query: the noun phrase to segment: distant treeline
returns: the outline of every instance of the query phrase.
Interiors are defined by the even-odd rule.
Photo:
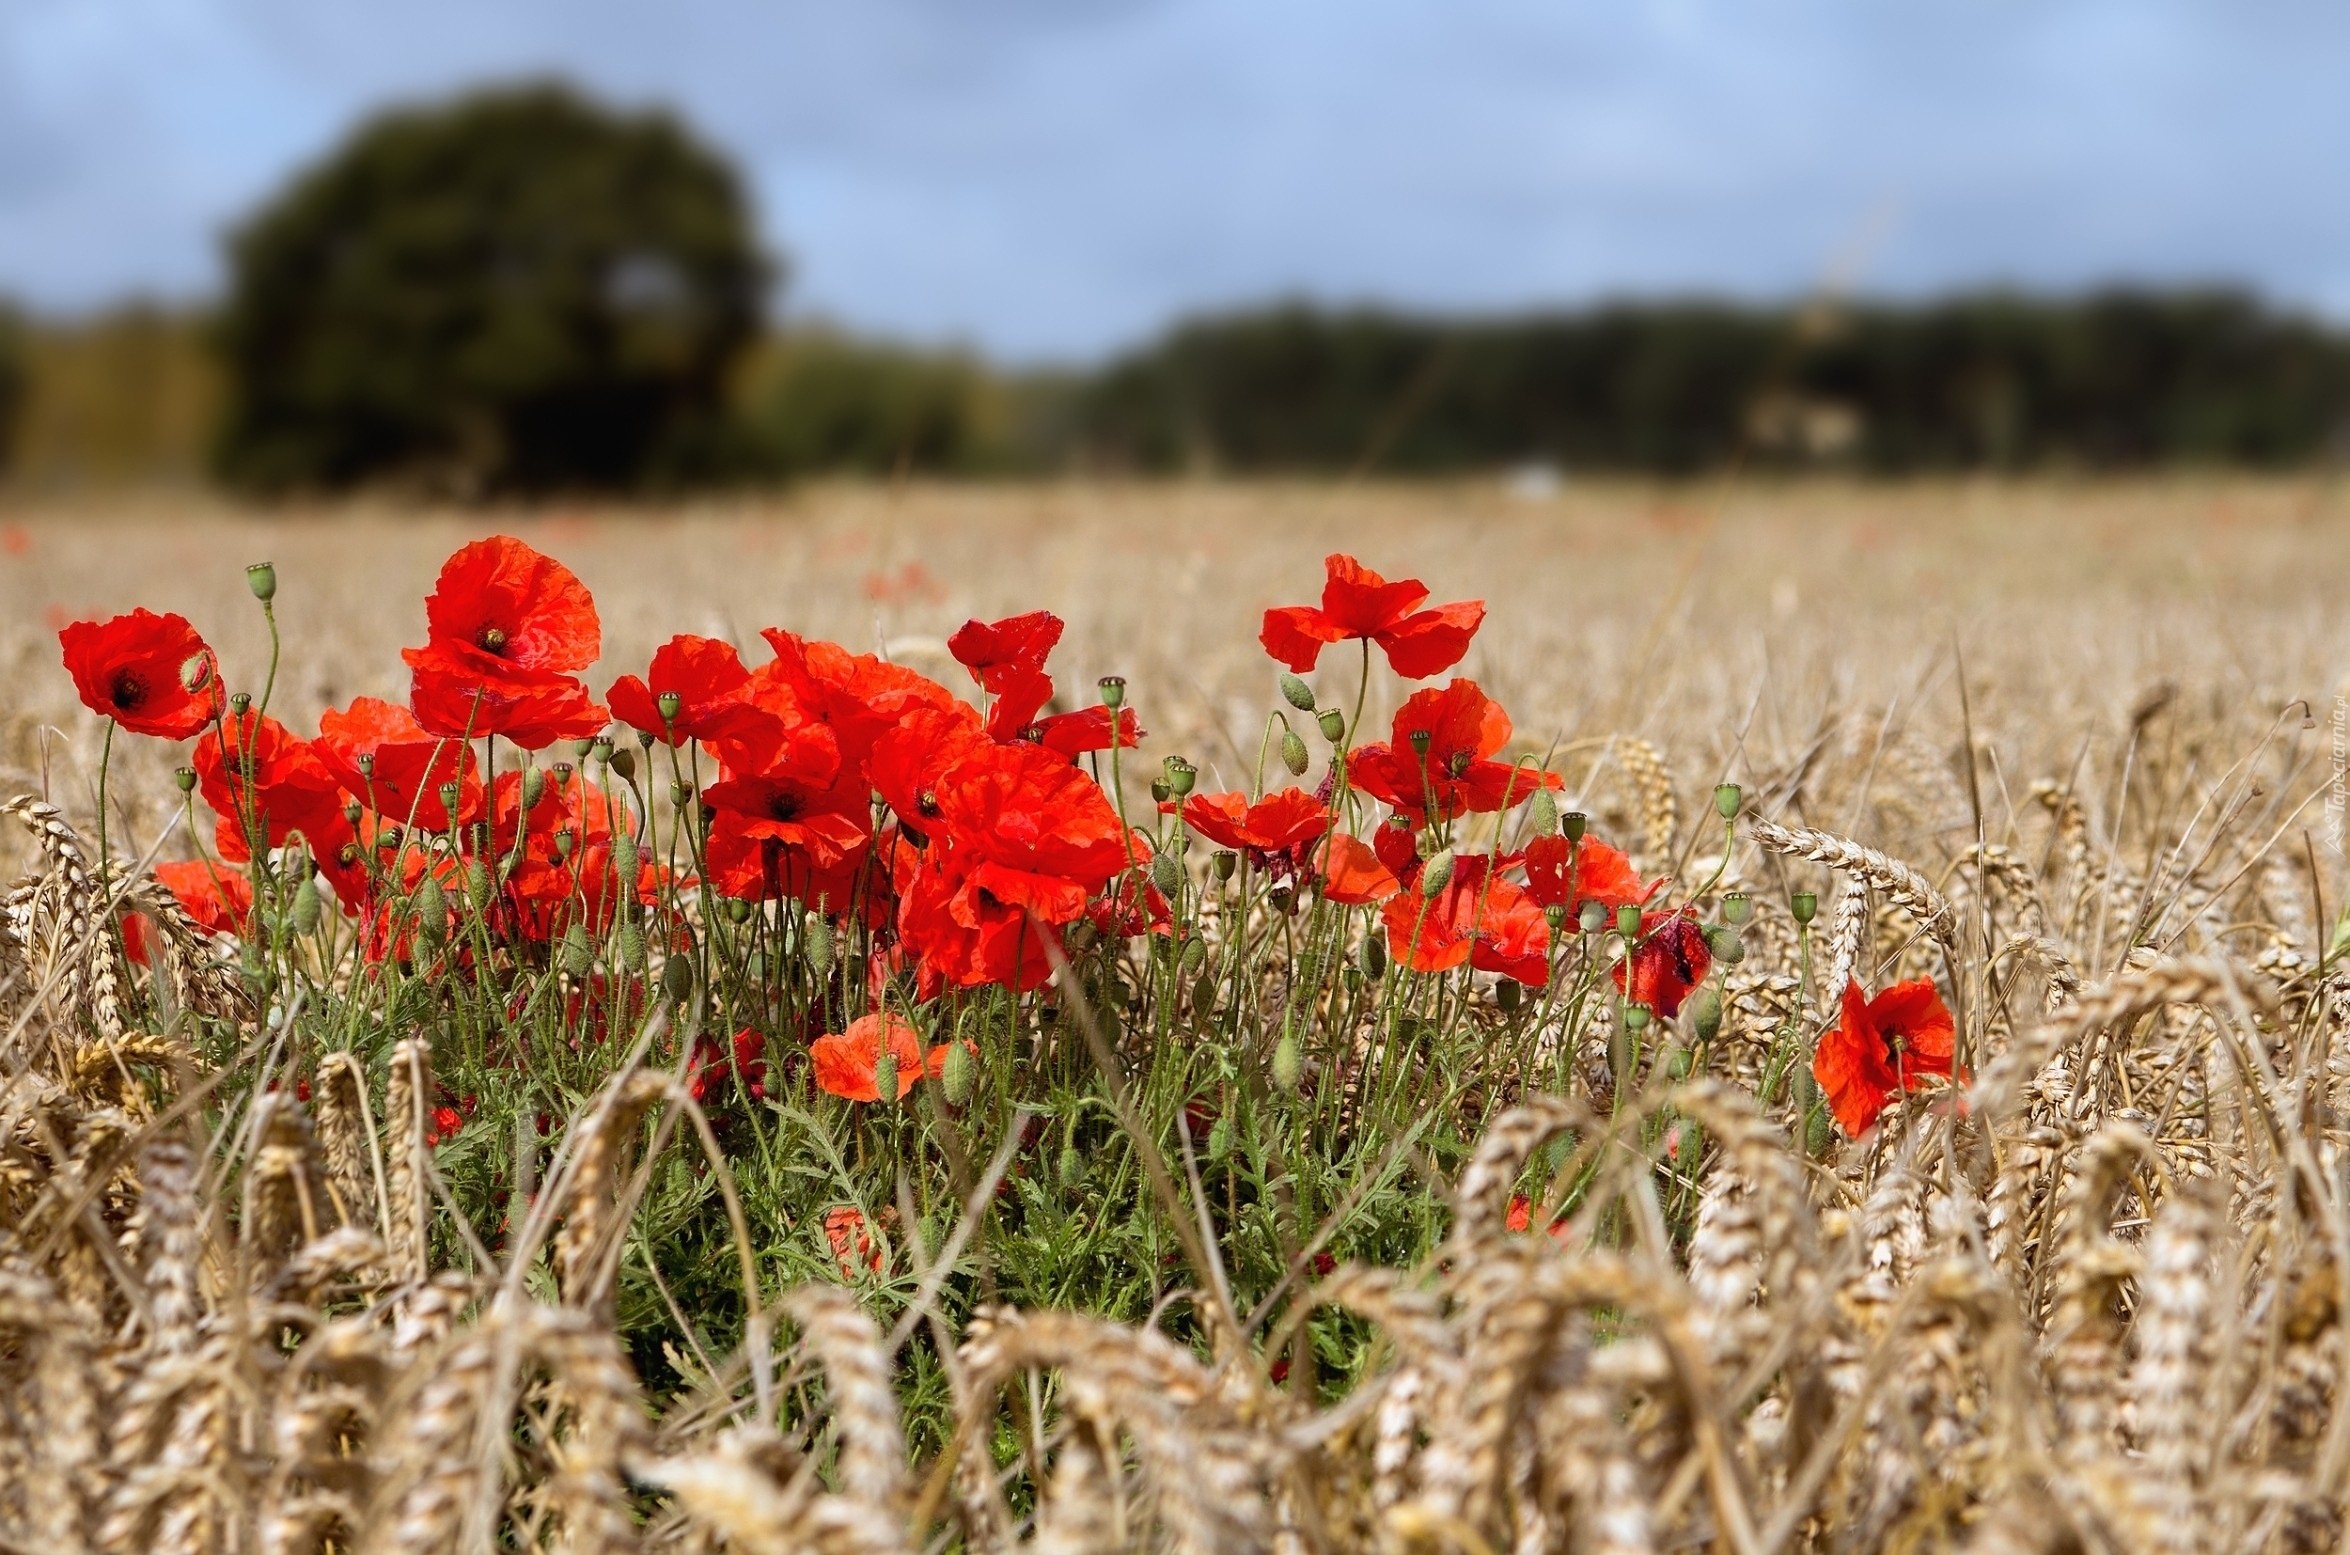
[[[1006,372],[967,352],[927,350],[810,326],[768,331],[732,374],[724,476],[753,482],[827,474],[1003,475],[1071,472],[1442,475],[1546,463],[1569,471],[1692,473],[1739,465],[1907,472],[2304,465],[2350,454],[2350,334],[2233,292],[2112,292],[2064,300],[1986,293],[1927,304],[1778,308],[1699,302],[1618,303],[1575,311],[1470,319],[1293,305],[1193,321],[1091,370]],[[215,324],[200,314],[136,307],[68,324],[0,312],[0,460],[21,483],[197,477],[210,467],[224,401]]]

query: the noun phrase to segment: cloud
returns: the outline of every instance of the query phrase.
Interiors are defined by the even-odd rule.
[[[2238,279],[2317,306],[2350,311],[2350,215],[2330,194],[2335,148],[2350,141],[2350,100],[2330,77],[2350,38],[2350,14],[2309,0],[2220,8],[2185,0],[1915,0],[1893,7],[1853,0],[1463,0],[1435,7],[1413,0],[877,0],[853,6],[753,0],[411,0],[24,0],[0,13],[0,284],[50,306],[86,306],[136,289],[188,294],[217,285],[219,232],[371,108],[488,79],[558,71],[624,101],[670,101],[745,165],[772,236],[794,261],[789,307],[915,336],[966,339],[1014,356],[1097,353],[1183,311],[1290,292],[1451,308],[1506,308],[1635,289],[1796,293],[1848,261],[1866,289],[1914,293],[1998,279],[2064,287],[2114,279]]]

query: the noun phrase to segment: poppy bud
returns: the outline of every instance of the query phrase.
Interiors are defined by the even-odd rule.
[[[1302,1054],[1295,1035],[1286,1031],[1277,1043],[1271,1058],[1271,1076],[1277,1088],[1286,1094],[1295,1094],[1302,1074]]]
[[[1578,843],[1586,834],[1588,827],[1588,816],[1582,811],[1569,811],[1561,819],[1562,833],[1570,843]]]
[[[806,920],[803,933],[803,948],[811,970],[820,978],[828,974],[833,964],[835,952],[835,940],[831,924],[820,915],[810,914]]]
[[[672,1001],[682,1003],[691,995],[694,983],[694,970],[691,956],[680,951],[671,953],[666,959],[662,974],[662,988]]]
[[[1183,976],[1192,977],[1197,975],[1207,959],[1207,948],[1203,940],[1193,938],[1187,940],[1182,951],[1179,965]]]
[[[1153,885],[1164,894],[1172,894],[1178,890],[1182,882],[1183,872],[1180,860],[1172,853],[1162,852],[1154,857],[1149,868],[1150,877]]]
[[[1213,1016],[1220,986],[1220,978],[1212,971],[1201,974],[1192,984],[1189,995],[1189,1006],[1195,1019],[1206,1020]]]
[[[1163,778],[1152,778],[1150,785],[1150,792],[1155,803],[1162,804],[1170,802],[1174,796],[1173,791]]]
[[[1281,751],[1283,763],[1293,776],[1304,776],[1309,764],[1309,756],[1305,742],[1294,730],[1284,729],[1281,739]]]
[[[1316,704],[1315,694],[1309,684],[1294,673],[1284,671],[1279,677],[1281,693],[1290,706],[1302,712],[1314,712]]]
[[[596,744],[596,737],[579,737],[569,742],[574,756],[581,760],[586,759]]]
[[[1193,790],[1196,782],[1196,769],[1181,756],[1169,756],[1163,764],[1166,784],[1173,796],[1180,797],[1188,796]]]
[[[674,690],[665,690],[656,695],[656,708],[665,725],[673,724],[682,709],[683,702],[682,695]]]
[[[976,1064],[968,1043],[959,1040],[948,1043],[940,1077],[946,1100],[952,1105],[961,1106],[970,1098],[974,1085]]]
[[[1346,732],[1346,724],[1344,716],[1337,708],[1323,710],[1316,715],[1318,725],[1325,738],[1335,744],[1344,739]]]
[[[1374,931],[1366,934],[1359,947],[1357,960],[1363,974],[1368,980],[1377,981],[1382,978],[1387,966],[1387,952],[1385,942],[1378,932]]]
[[[1433,895],[1443,890],[1450,880],[1454,871],[1455,859],[1451,849],[1445,848],[1430,856],[1423,866],[1421,885],[1424,895]]]
[[[1641,912],[1637,906],[1627,903],[1618,906],[1615,916],[1615,928],[1618,935],[1627,940],[1637,939],[1641,930]]]
[[[1056,1165],[1056,1176],[1062,1186],[1072,1188],[1082,1183],[1084,1176],[1084,1164],[1083,1155],[1073,1143],[1065,1143],[1058,1155]]]
[[[1627,1030],[1636,1034],[1645,1029],[1651,1018],[1651,1012],[1648,1006],[1642,1003],[1633,1002],[1625,1005],[1622,1012],[1623,1022]]]
[[[293,932],[305,936],[317,929],[321,916],[321,900],[314,876],[305,876],[295,890],[289,910],[288,921]]]
[[[277,585],[273,564],[266,561],[248,565],[245,570],[249,589],[258,601],[268,604],[274,597]]]
[[[885,1105],[893,1104],[898,1098],[899,1086],[899,1062],[895,1051],[885,1049],[876,1060],[874,1068],[874,1081],[879,1101]]]
[[[636,760],[633,752],[625,748],[620,748],[609,753],[606,758],[608,766],[625,781],[633,780],[636,770]]]
[[[462,788],[459,782],[449,781],[438,785],[438,796],[446,814],[454,819],[459,810],[462,794]]]
[[[1408,742],[1418,758],[1425,760],[1432,746],[1433,740],[1433,731],[1425,729],[1412,730],[1408,737]]]
[[[1567,911],[1564,903],[1552,903],[1545,907],[1544,916],[1549,928],[1554,935],[1562,931],[1567,917]]]
[[[1604,926],[1608,916],[1604,904],[1595,900],[1586,900],[1581,907],[1578,920],[1581,931],[1586,934],[1599,933]]]
[[[1796,891],[1790,897],[1790,910],[1799,925],[1808,925],[1817,916],[1817,895],[1810,891]]]
[[[566,932],[561,943],[560,958],[563,969],[575,977],[585,976],[592,968],[594,960],[594,948],[581,924],[574,923]]]
[[[1528,807],[1529,821],[1536,835],[1546,836],[1556,834],[1561,826],[1553,791],[1546,787],[1540,787],[1535,790]]]
[[[354,765],[363,778],[372,778],[377,760],[372,752],[362,752],[355,758]]]
[[[465,869],[465,886],[467,894],[477,910],[486,910],[492,896],[494,883],[490,869],[480,859],[468,860]]]
[[[1229,881],[1236,871],[1238,863],[1238,854],[1225,849],[1214,854],[1211,860],[1211,869],[1216,879],[1220,882]]]
[[[1743,960],[1744,952],[1742,937],[1736,929],[1725,925],[1709,925],[1703,931],[1705,942],[1712,957],[1726,966],[1735,966]]]
[[[646,946],[642,931],[633,923],[623,923],[617,933],[617,953],[623,965],[633,968],[642,966],[646,953]]]
[[[1496,1006],[1504,1013],[1514,1012],[1521,1006],[1522,986],[1512,978],[1505,978],[1495,986]]]
[[[1721,996],[1717,989],[1709,985],[1699,989],[1691,998],[1688,1007],[1691,1030],[1699,1043],[1712,1043],[1721,1027],[1724,1012]]]
[[[1742,925],[1748,921],[1752,913],[1751,899],[1745,891],[1732,891],[1725,896],[1722,903],[1722,918],[1731,925]]]
[[[232,694],[229,699],[230,711],[240,718],[248,712],[251,706],[252,699],[249,693],[239,691]]]
[[[520,789],[522,807],[525,811],[535,808],[544,794],[546,778],[544,772],[535,767],[525,767],[521,774]]]
[[[1206,1147],[1206,1156],[1211,1161],[1219,1161],[1230,1152],[1232,1141],[1232,1127],[1229,1114],[1220,1114],[1211,1127]]]
[[[174,779],[181,793],[191,793],[196,787],[198,774],[192,766],[180,766],[175,770]]]
[[[1125,699],[1126,682],[1122,676],[1110,675],[1101,677],[1097,683],[1102,704],[1114,712],[1123,706]]]
[[[639,847],[633,832],[622,830],[613,835],[610,854],[615,876],[624,889],[633,890],[639,873]]]
[[[1717,812],[1725,821],[1735,820],[1742,802],[1742,791],[1739,785],[1727,782],[1717,785],[1714,791],[1714,801]]]

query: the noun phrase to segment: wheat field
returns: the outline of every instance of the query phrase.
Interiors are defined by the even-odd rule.
[[[11,877],[0,959],[0,1546],[47,1551],[1462,1551],[2312,1551],[2344,1548],[2350,1459],[2340,1274],[2350,1256],[2350,995],[2337,775],[2350,677],[2350,495],[2327,481],[2208,477],[2137,483],[1581,485],[1532,501],[1492,486],[846,487],[660,509],[237,511],[201,497],[13,498],[0,512],[0,780]],[[1518,1000],[1489,978],[1446,982],[1421,1025],[1362,1018],[1361,944],[1276,940],[1236,975],[1310,1032],[1187,994],[1166,1018],[1278,1096],[1387,1064],[1443,1121],[1382,1155],[1434,1206],[1409,1257],[1352,1228],[1353,1188],[1285,1231],[1259,1228],[1229,1186],[1253,1148],[1263,1204],[1286,1203],[1277,1143],[1193,1141],[1181,1101],[1154,1106],[1152,955],[1135,951],[1132,1014],[1048,1057],[1100,1078],[1085,1105],[1130,1139],[1134,1203],[1166,1206],[1166,1276],[1141,1305],[998,1299],[984,1224],[1010,1176],[1040,1205],[1054,1174],[1025,1175],[1026,1114],[983,1139],[943,1211],[900,1183],[886,1279],[856,1242],[780,1276],[769,1249],[815,1232],[772,1216],[757,1167],[642,1047],[599,1064],[569,1115],[445,1164],[425,1131],[436,1074],[466,1060],[393,1013],[345,1048],[316,1035],[316,1011],[256,1008],[227,952],[135,867],[103,878],[92,843],[99,729],[58,666],[57,627],[141,605],[188,614],[243,675],[270,653],[242,566],[272,560],[287,651],[276,707],[297,730],[360,693],[395,698],[439,559],[493,529],[563,558],[593,591],[606,630],[597,690],[677,630],[742,641],[780,625],[940,674],[961,621],[1044,607],[1067,619],[1066,685],[1122,674],[1146,730],[1140,762],[1187,755],[1209,789],[1245,788],[1263,765],[1274,674],[1254,641],[1264,608],[1309,596],[1324,552],[1343,549],[1490,611],[1464,664],[1565,782],[1558,801],[1740,933],[1715,968],[1713,1029],[1630,1017],[1603,995]],[[1967,1073],[1841,1138],[1796,1080],[1847,978],[1931,980],[1956,1011]],[[184,812],[161,747],[116,751],[107,793],[117,857],[184,852]],[[659,1286],[684,1183],[747,1316],[723,1348]],[[125,904],[156,921],[163,951],[142,975],[101,930]],[[473,1177],[513,1165],[502,1225],[474,1212]],[[1079,1211],[1108,1168],[1059,1175]],[[1336,659],[1316,689],[1353,693]]]

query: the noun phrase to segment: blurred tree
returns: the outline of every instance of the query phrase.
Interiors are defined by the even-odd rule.
[[[25,359],[25,337],[21,317],[10,305],[0,301],[0,469],[10,464],[17,429],[27,392],[28,374]]]
[[[757,331],[769,272],[756,249],[746,198],[730,166],[663,113],[617,114],[554,84],[492,89],[442,106],[393,112],[363,126],[339,152],[298,180],[231,240],[232,287],[218,327],[230,393],[216,457],[222,475],[252,489],[335,487],[387,476],[463,493],[662,484],[720,472],[734,454],[726,397],[731,368]]]
[[[746,375],[744,419],[767,471],[786,476],[836,471],[872,475],[970,473],[1006,463],[995,386],[979,362],[963,355],[922,351],[852,337],[827,329],[805,329],[772,340]]]

